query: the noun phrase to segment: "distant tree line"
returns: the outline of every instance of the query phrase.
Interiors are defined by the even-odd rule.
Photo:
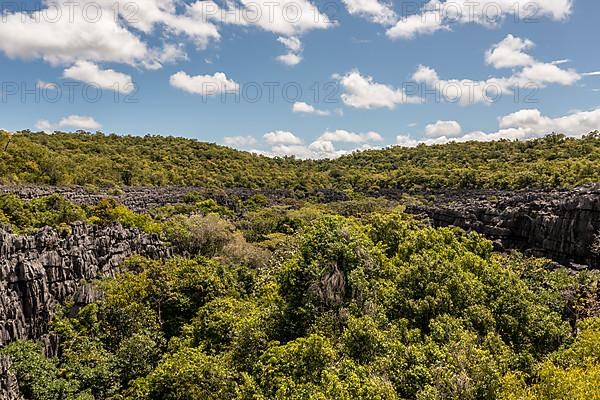
[[[200,186],[210,188],[230,188],[234,187],[284,189],[301,193],[320,188],[374,192],[384,189],[412,190],[444,188],[491,188],[504,189],[564,187],[600,181],[600,133],[595,132],[578,139],[553,134],[543,138],[527,141],[510,141],[453,143],[431,146],[420,145],[414,148],[392,147],[380,150],[361,151],[333,160],[299,160],[292,157],[272,158],[189,139],[148,135],[141,137],[85,132],[48,134],[24,131],[11,134],[4,132],[0,136],[0,183],[9,184],[89,185],[101,187],[139,185],[159,186],[172,185]]]

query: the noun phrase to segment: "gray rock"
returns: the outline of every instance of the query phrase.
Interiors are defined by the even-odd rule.
[[[436,202],[432,205],[408,206],[407,212],[426,215],[433,226],[439,227],[452,225],[479,232],[494,241],[497,249],[500,242],[505,249],[517,249],[531,255],[546,257],[567,265],[573,259],[578,270],[582,269],[582,264],[596,268],[600,267],[600,255],[595,250],[596,236],[600,231],[600,186],[592,185],[571,189],[544,191],[518,191],[512,192],[484,191],[452,191],[436,194]]]
[[[46,332],[51,316],[57,305],[61,304],[67,297],[73,296],[78,307],[100,298],[101,293],[85,282],[99,277],[113,276],[124,259],[133,254],[140,254],[152,258],[163,258],[171,255],[171,249],[165,246],[156,235],[151,235],[116,224],[103,228],[79,223],[74,225],[72,234],[62,236],[50,228],[44,228],[31,235],[15,235],[0,228],[0,347],[17,339],[28,339],[41,338]]]

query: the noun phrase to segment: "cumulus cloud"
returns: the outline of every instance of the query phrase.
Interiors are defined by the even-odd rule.
[[[493,77],[483,80],[461,79],[441,79],[438,74],[432,67],[420,65],[412,76],[415,82],[425,84],[437,90],[440,96],[449,102],[458,102],[463,105],[485,102],[490,103],[497,101],[503,96],[511,93],[516,86],[521,89],[532,88],[540,89],[552,84],[571,86],[583,77],[573,69],[564,69],[560,67],[560,63],[547,63],[538,61],[523,51],[534,47],[534,43],[529,40],[508,35],[504,40],[494,45],[486,54],[486,62],[497,68],[514,67],[522,67],[521,69],[513,72],[511,76],[499,77]]]
[[[511,0],[482,0],[475,2],[468,0],[429,0],[422,5],[421,9],[414,14],[401,17],[396,24],[387,30],[386,35],[393,39],[412,39],[418,35],[431,34],[441,30],[449,30],[452,25],[472,23],[490,27],[499,26],[506,18],[515,16],[521,18],[545,17],[557,21],[567,18],[572,12],[573,0],[539,0],[535,1],[536,11],[535,16],[531,16],[531,3],[526,2],[516,3]]]
[[[449,139],[445,137],[434,138],[430,138],[423,140],[416,139],[408,135],[403,135],[396,136],[396,145],[403,147],[415,147],[420,144],[428,145],[443,144],[448,143]]]
[[[396,22],[397,17],[394,11],[391,3],[386,3],[375,0],[342,0],[349,14],[364,17],[375,23],[386,25],[390,25]]]
[[[191,76],[181,70],[170,77],[170,84],[174,87],[193,94],[200,94],[204,96],[218,95],[220,93],[231,93],[239,91],[239,84],[236,82],[228,78],[224,72],[217,72],[212,75],[201,75]]]
[[[197,1],[191,5],[191,12],[199,18],[213,20],[226,24],[245,26],[254,26],[281,36],[289,37],[298,36],[312,30],[321,29],[328,29],[336,24],[326,15],[320,12],[316,5],[307,0],[283,0],[275,2],[268,0],[240,0],[228,2],[224,8],[212,1]]]
[[[90,131],[97,130],[101,128],[101,124],[97,122],[94,118],[89,116],[74,115],[70,115],[63,118],[56,123],[52,123],[47,120],[40,120],[36,122],[35,127],[36,129],[48,132],[50,132],[61,129],[67,128],[86,130]]]
[[[80,81],[97,86],[101,88],[126,93],[132,93],[135,89],[131,76],[123,73],[117,72],[111,69],[102,69],[92,62],[84,61],[78,61],[72,66],[64,70],[63,77]]]
[[[440,11],[432,10],[427,10],[420,14],[415,14],[401,18],[395,25],[386,31],[386,35],[390,38],[395,39],[399,38],[406,39],[412,39],[419,35],[432,34],[440,30],[449,30],[448,26],[444,25]]]
[[[302,47],[302,43],[298,37],[291,36],[293,37],[279,37],[277,40],[284,45],[288,49],[288,53],[278,56],[277,60],[287,65],[293,66],[299,63],[302,59],[301,53],[303,49]]]
[[[517,140],[525,140],[539,138],[554,132],[564,134],[571,137],[578,137],[596,130],[600,127],[600,108],[587,111],[580,111],[564,116],[554,118],[543,115],[539,109],[524,109],[498,118],[499,129],[493,132],[473,131],[457,137],[443,136],[421,140],[412,138],[408,135],[398,135],[397,144],[401,146],[412,147],[421,144],[431,145],[447,143],[451,141],[461,142],[472,141],[493,141],[502,139]]]
[[[318,141],[337,142],[360,143],[375,141],[382,141],[383,137],[379,133],[372,131],[365,133],[357,133],[344,130],[337,130],[333,131],[326,131],[317,139]]]
[[[276,59],[283,64],[290,66],[293,66],[298,64],[302,61],[302,57],[300,55],[293,53],[290,53],[292,52],[277,56]]]
[[[273,156],[292,156],[303,159],[334,159],[344,155],[346,155],[356,151],[369,149],[373,147],[365,144],[358,148],[350,149],[337,149],[332,141],[317,139],[307,146],[303,145],[281,145],[273,146],[270,152],[263,152],[262,154]]]
[[[291,132],[287,131],[277,130],[278,131],[267,132],[263,137],[266,142],[267,143],[272,145],[276,144],[289,145],[299,145],[303,143],[302,140]]]
[[[252,146],[257,144],[258,143],[257,139],[251,136],[231,136],[229,137],[224,137],[223,142],[224,144],[228,146],[241,147]]]
[[[533,64],[535,59],[524,51],[534,48],[534,44],[531,40],[519,38],[509,34],[505,39],[495,45],[485,53],[486,63],[492,65],[496,68],[508,68],[526,66]]]
[[[313,114],[321,116],[326,116],[331,115],[329,111],[320,110],[315,108],[315,107],[304,102],[295,102],[292,107],[292,111],[295,113],[300,113]]]
[[[454,137],[459,136],[462,132],[462,128],[460,124],[456,121],[445,121],[439,120],[432,124],[428,124],[425,128],[425,134],[427,137],[434,138],[445,136],[446,137]]]
[[[198,0],[190,6],[191,13],[201,19],[216,21],[220,23],[244,26],[253,26],[278,35],[278,41],[287,47],[288,52],[275,58],[280,62],[290,66],[298,64],[302,59],[302,46],[299,37],[310,30],[329,29],[337,24],[328,17],[319,11],[319,7],[307,0],[284,0],[275,2],[268,0],[242,0],[226,2],[224,7],[212,1],[202,1]]]
[[[308,144],[304,144],[302,140],[291,132],[287,131],[276,131],[270,132],[264,135],[264,142],[271,146],[270,150],[251,150],[255,153],[270,156],[277,156],[281,157],[292,156],[303,159],[332,159],[360,150],[374,148],[367,142],[380,141],[384,140],[377,132],[357,133],[341,130],[335,131],[326,131],[317,138]],[[340,149],[336,148],[336,142],[342,142],[354,144],[354,148],[346,149]]]
[[[186,58],[183,46],[172,44],[186,38],[201,49],[220,39],[219,27],[224,24],[258,27],[292,41],[304,33],[314,29],[327,29],[336,25],[308,0],[286,0],[275,3],[268,0],[243,0],[226,2],[227,8],[222,8],[213,1],[196,0],[186,4],[177,0],[142,0],[132,3],[125,0],[84,0],[80,2],[44,0],[39,11],[22,11],[11,9],[10,4],[1,12],[2,22],[0,26],[0,50],[10,58],[31,59],[41,59],[53,65],[70,65],[82,60],[97,63],[108,62],[121,63],[149,69],[159,69],[165,63]],[[301,48],[282,56],[279,60],[291,65],[301,60]],[[153,46],[150,37],[160,31],[160,40],[165,43],[160,49]]]
[[[157,25],[163,27],[164,36],[184,34],[201,47],[210,41],[220,39],[216,24],[208,21],[197,20],[189,15],[189,6],[184,7],[181,14],[177,14],[176,0],[142,0],[135,11],[126,1],[86,0],[79,2],[45,0],[40,10],[31,12],[10,10],[10,6],[3,9],[0,27],[0,50],[10,58],[33,59],[41,59],[53,65],[72,64],[81,60],[96,62],[113,62],[153,68],[158,68],[168,55],[172,59],[174,46],[170,44],[161,50],[150,47],[136,32],[150,34]],[[119,18],[115,18],[117,9]],[[131,17],[134,10],[135,18]]]
[[[339,80],[344,92],[341,96],[342,101],[347,105],[356,108],[370,109],[377,108],[387,108],[392,109],[399,104],[413,104],[422,102],[421,98],[408,95],[403,89],[397,89],[390,86],[378,83],[370,76],[362,76],[359,71],[353,71],[343,76],[337,75],[333,77]]]

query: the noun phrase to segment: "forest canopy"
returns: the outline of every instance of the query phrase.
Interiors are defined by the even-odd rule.
[[[554,133],[544,138],[525,141],[510,141],[453,143],[431,146],[420,145],[414,148],[394,147],[378,150],[361,151],[333,160],[299,160],[292,157],[272,158],[190,139],[149,135],[141,137],[85,132],[48,134],[24,131],[13,134],[1,131],[0,182],[4,184],[30,184],[120,186],[139,185],[160,186],[173,185],[227,188],[239,187],[304,191],[326,188],[372,192],[389,189],[410,190],[445,188],[484,188],[507,189],[565,187],[600,181],[600,135],[597,131],[577,139]]]
[[[240,213],[192,196],[188,203],[138,214],[109,199],[92,206],[77,206],[56,195],[27,202],[6,194],[0,198],[3,219],[15,229],[24,231],[45,225],[64,227],[75,221],[104,225],[117,222],[154,233],[179,249],[180,256],[154,261],[136,255],[128,259],[115,277],[92,280],[104,295],[92,304],[76,307],[69,300],[54,315],[49,329],[58,344],[57,356],[45,356],[43,341],[16,341],[0,350],[0,355],[9,356],[22,394],[30,400],[208,400],[333,399],[348,400],[429,399],[580,400],[600,397],[600,325],[599,276],[596,272],[546,268],[550,260],[525,257],[517,252],[497,254],[489,240],[457,228],[430,228],[389,201],[371,201],[369,207],[356,207],[354,201],[325,204],[298,203],[293,206],[269,205],[254,199],[246,201]],[[22,226],[28,214],[36,224]]]

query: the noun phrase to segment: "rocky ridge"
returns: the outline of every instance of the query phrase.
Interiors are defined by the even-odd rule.
[[[482,191],[457,191],[438,193],[430,204],[408,206],[407,211],[411,213],[425,215],[433,226],[457,226],[467,230],[474,230],[494,241],[498,250],[518,249],[528,254],[549,258],[576,269],[588,267],[600,268],[600,255],[595,247],[598,243],[600,231],[600,185],[593,185],[578,188],[546,191],[518,191],[514,192]]]

